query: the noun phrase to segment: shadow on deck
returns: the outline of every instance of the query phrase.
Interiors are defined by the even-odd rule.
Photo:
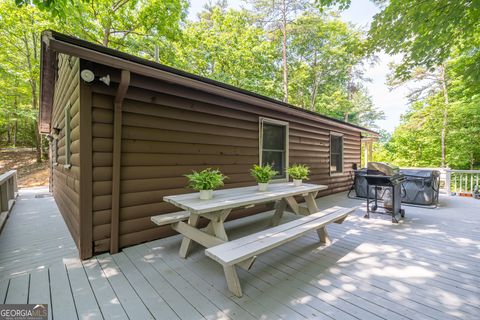
[[[186,260],[179,258],[178,253],[181,238],[176,236],[130,247],[115,255],[104,254],[83,262],[76,258],[76,248],[51,197],[35,197],[46,194],[46,188],[21,190],[20,196],[0,237],[0,303],[49,303],[50,319],[96,319],[106,318],[129,319],[279,319],[319,318],[326,319],[477,319],[480,311],[480,201],[462,198],[441,198],[441,207],[435,210],[406,207],[406,221],[397,225],[392,224],[388,216],[375,215],[369,220],[363,219],[364,209],[362,201],[347,199],[344,193],[317,199],[320,209],[335,205],[362,206],[341,225],[330,225],[329,230],[333,243],[329,246],[320,246],[315,232],[260,256],[249,273],[240,269],[239,275],[244,291],[243,298],[234,297],[227,289],[221,266],[206,257],[200,247],[196,247]],[[271,213],[267,212],[254,216],[226,223],[228,235],[233,239],[267,227]],[[286,220],[295,218],[287,214]]]

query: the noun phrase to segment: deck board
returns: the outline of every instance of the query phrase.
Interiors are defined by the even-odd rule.
[[[152,286],[166,301],[181,319],[195,319],[204,318],[178,291],[165,280],[164,275],[160,274],[152,265],[152,257],[148,256],[146,257],[141,255],[136,247],[125,248],[124,251],[136,266],[142,273],[143,275]]]
[[[67,271],[73,296],[75,302],[77,313],[79,319],[103,319],[102,315],[94,294],[87,277],[82,264],[79,260],[67,264]]]
[[[50,279],[50,286],[52,309],[52,315],[54,319],[69,319],[77,318],[77,313],[74,299],[72,293],[72,291],[67,273],[65,264],[59,262],[49,267]]]
[[[93,291],[102,314],[105,319],[129,319],[124,309],[104,273],[97,259],[93,258],[83,262],[84,269],[91,287]]]
[[[28,290],[30,277],[29,274],[25,274],[18,277],[11,279],[10,282],[5,301],[6,305],[7,304],[17,303],[24,304],[28,302]]]
[[[52,306],[51,302],[50,295],[49,274],[48,269],[41,269],[41,270],[33,272],[30,275],[29,296],[27,301],[31,304],[38,304],[47,303],[48,311],[48,320],[52,319],[52,312],[51,308]]]
[[[352,320],[365,319],[419,320],[478,319],[480,310],[480,200],[441,197],[441,206],[435,210],[406,207],[406,220],[398,225],[392,224],[387,216],[375,215],[369,220],[363,219],[362,201],[347,199],[343,193],[316,200],[321,210],[333,206],[362,206],[341,225],[333,224],[328,227],[333,244],[322,247],[314,231],[259,256],[250,271],[238,270],[245,295],[240,298],[233,296],[227,289],[221,265],[205,256],[202,247],[194,245],[190,256],[186,260],[178,257],[181,236],[175,236],[127,248],[115,255],[104,254],[82,262],[78,260],[75,245],[51,197],[35,199],[34,194],[45,193],[43,188],[22,191],[0,236],[0,303],[48,303],[50,319],[279,319],[300,319],[311,318]],[[265,213],[225,223],[230,240],[265,229],[270,221],[271,213]],[[283,222],[299,218],[286,213]],[[38,232],[48,227],[49,232]]]

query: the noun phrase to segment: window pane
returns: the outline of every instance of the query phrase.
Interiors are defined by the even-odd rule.
[[[332,173],[336,173],[344,171],[343,170],[343,137],[339,136],[331,135],[330,140],[330,170]]]
[[[342,137],[332,135],[331,138],[331,152],[334,154],[340,154],[341,152],[341,141]]]
[[[263,123],[263,149],[285,150],[285,126],[275,125],[267,123]]]
[[[274,170],[278,171],[278,175],[274,178],[281,178],[285,177],[285,173],[284,152],[274,151],[263,151],[262,158],[262,165],[264,165],[268,164],[272,166]]]

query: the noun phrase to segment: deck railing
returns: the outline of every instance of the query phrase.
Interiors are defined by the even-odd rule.
[[[17,170],[12,170],[0,175],[0,231],[4,224],[15,201],[15,199],[18,193],[17,180]]]
[[[472,195],[476,186],[478,191],[480,179],[480,170],[455,170],[447,169],[446,171],[445,188],[447,195],[456,195],[461,194]]]

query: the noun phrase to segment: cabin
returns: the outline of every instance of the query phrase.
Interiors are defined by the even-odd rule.
[[[328,189],[317,195],[322,196],[347,190],[352,186],[354,167],[360,166],[362,140],[367,141],[378,134],[367,129],[324,116],[251,92],[52,31],[43,31],[41,47],[41,73],[39,131],[48,135],[50,142],[51,190],[60,211],[77,246],[82,260],[103,252],[114,253],[128,246],[172,235],[174,231],[168,226],[158,227],[150,221],[152,216],[179,210],[161,199],[165,196],[190,192],[184,174],[207,168],[218,168],[229,177],[225,184],[227,188],[255,185],[255,180],[248,174],[252,165],[270,163],[280,172],[273,182],[289,180],[285,170],[290,164],[301,163],[311,167],[310,182],[327,185]],[[234,219],[272,209],[264,204],[252,208],[239,210],[230,215]]]

